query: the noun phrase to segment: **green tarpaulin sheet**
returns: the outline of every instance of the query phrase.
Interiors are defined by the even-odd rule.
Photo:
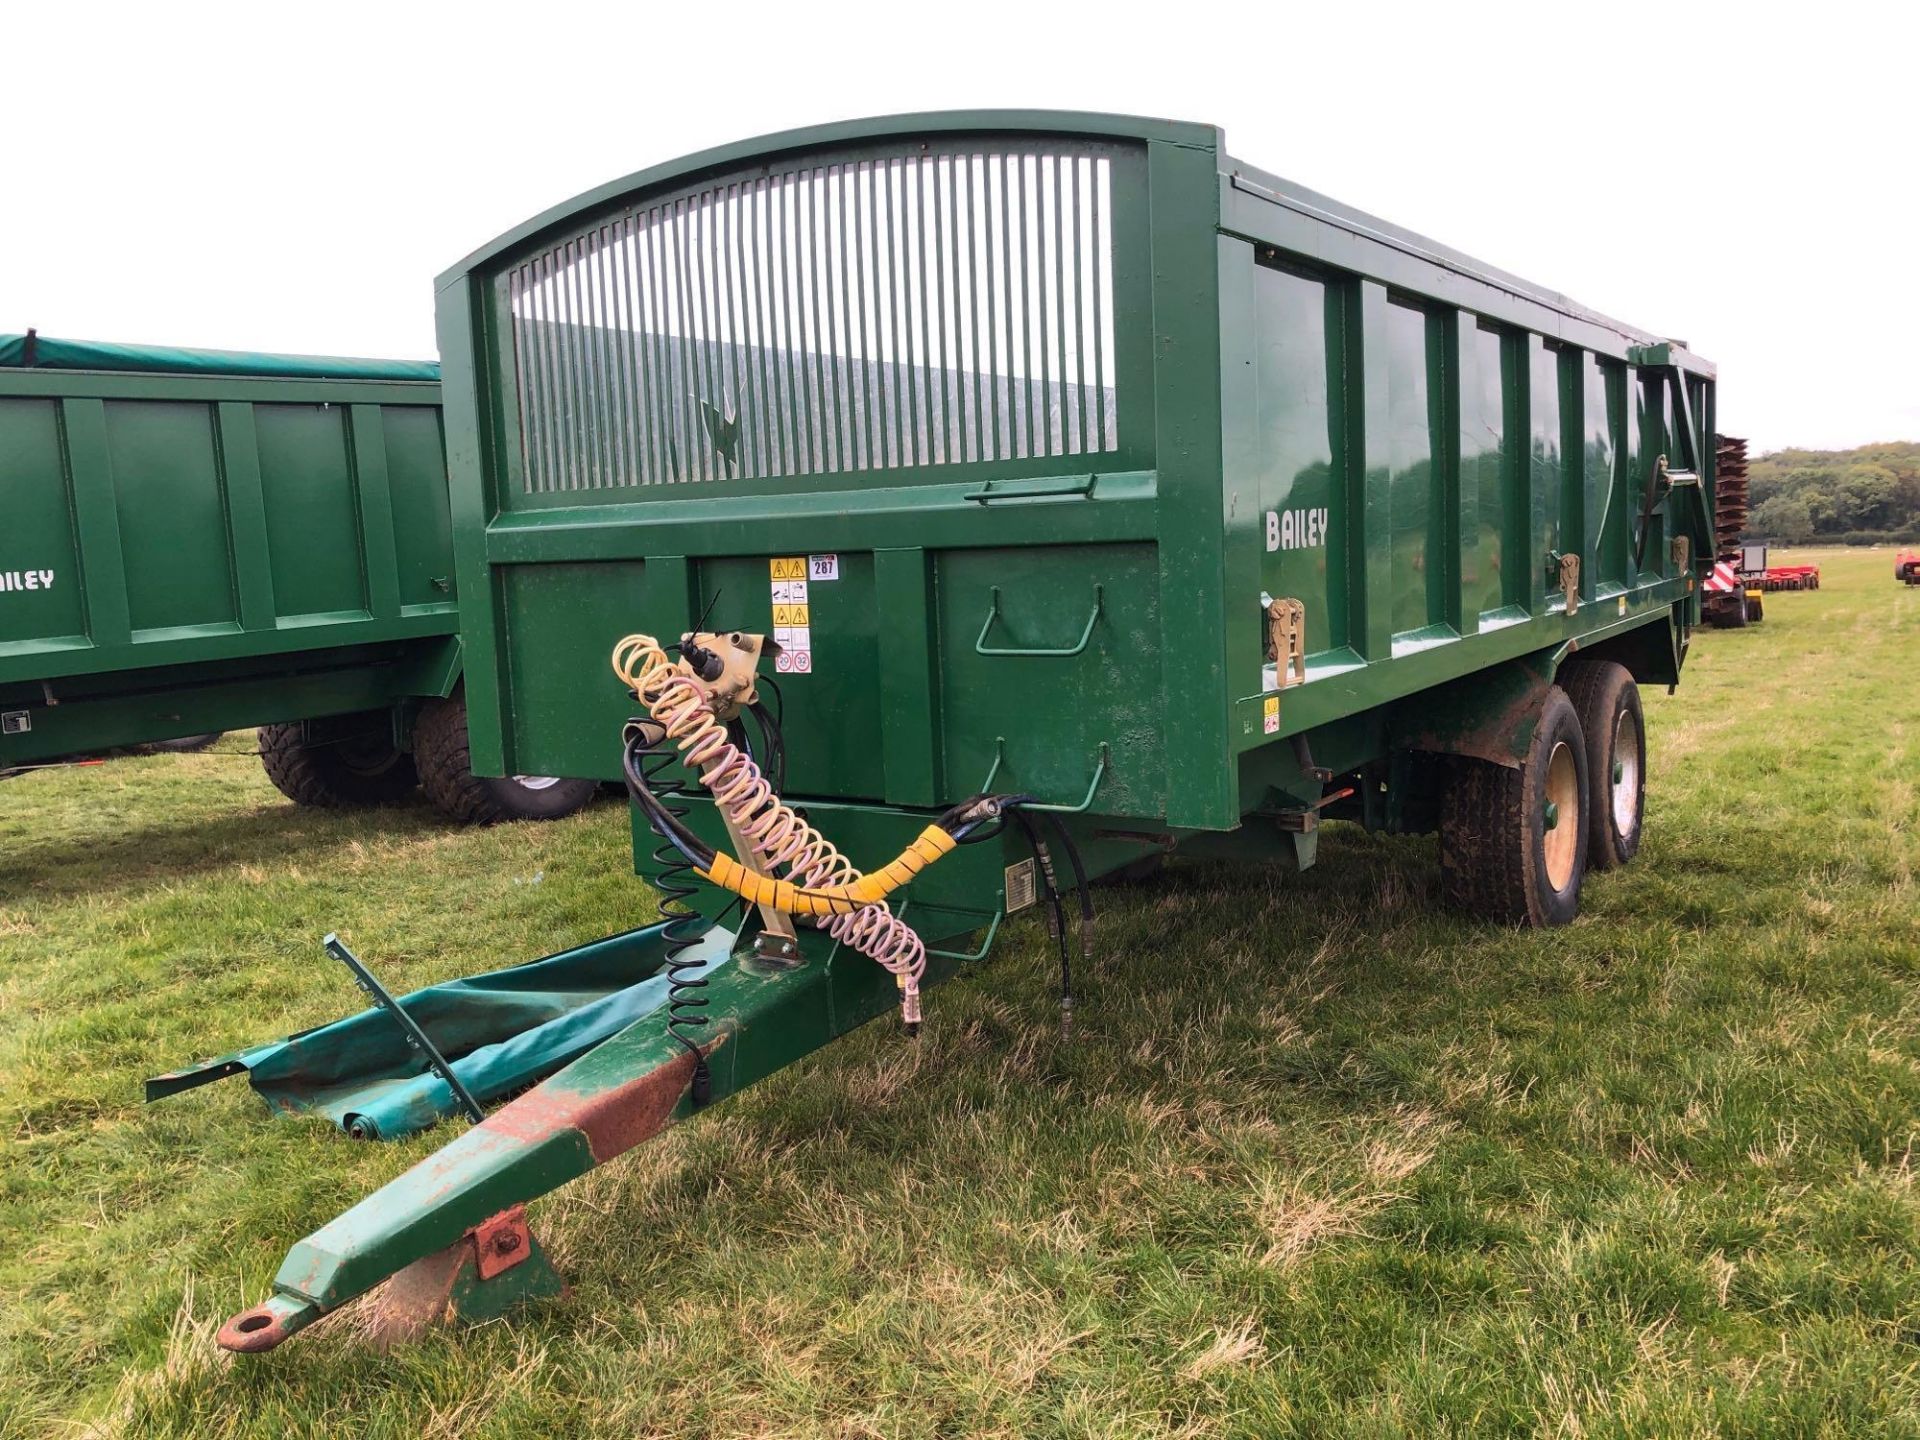
[[[24,335],[0,335],[0,367],[122,372],[370,380],[439,381],[441,371],[437,362],[390,360],[181,348],[53,339],[30,332]]]
[[[532,1085],[633,1023],[663,1009],[667,993],[661,925],[627,932],[516,967],[429,986],[399,999],[475,1098],[484,1104]],[[147,1082],[149,1102],[242,1071],[271,1107],[283,1113],[319,1112],[356,1137],[391,1139],[417,1132],[459,1112],[447,1083],[430,1073],[391,1015],[373,1008],[331,1024],[195,1065]],[[726,961],[728,946],[710,946],[708,968]]]

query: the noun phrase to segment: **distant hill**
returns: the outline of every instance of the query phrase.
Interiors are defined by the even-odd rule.
[[[1786,449],[1755,457],[1749,463],[1752,510],[1748,528],[1752,537],[1797,542],[1818,540],[1858,543],[1920,539],[1920,442],[1885,442],[1842,451]]]

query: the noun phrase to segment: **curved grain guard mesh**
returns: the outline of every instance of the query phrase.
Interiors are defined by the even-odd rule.
[[[1096,145],[1019,148],[1010,141],[1000,153],[917,153],[806,161],[769,173],[763,168],[629,209],[513,268],[507,278],[517,375],[524,485],[532,493],[738,478],[769,478],[1110,451],[1118,447],[1114,378],[1111,159]]]

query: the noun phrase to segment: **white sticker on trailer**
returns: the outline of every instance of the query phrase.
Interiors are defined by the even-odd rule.
[[[772,617],[772,638],[778,650],[775,656],[775,672],[787,675],[812,673],[809,585],[809,571],[816,578],[837,578],[837,557],[778,557],[770,561],[770,593]],[[821,558],[834,560],[833,574],[823,577],[813,568]]]
[[[814,554],[809,557],[808,576],[813,581],[836,581],[840,578],[839,567],[839,558],[837,554]]]

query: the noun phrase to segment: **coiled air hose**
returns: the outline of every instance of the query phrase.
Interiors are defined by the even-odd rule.
[[[1010,819],[1017,822],[1035,856],[1049,908],[1049,928],[1059,949],[1063,1037],[1069,1028],[1074,996],[1061,893],[1040,824],[1025,812],[1033,796],[977,794],[947,810],[891,862],[865,875],[781,799],[743,743],[745,730],[730,731],[715,715],[713,700],[685,656],[675,659],[653,637],[636,634],[622,639],[612,653],[613,672],[648,711],[649,720],[629,723],[623,764],[630,792],[665,843],[654,852],[668,925],[669,1029],[695,1056],[694,1098],[702,1100],[709,1085],[703,1054],[683,1029],[706,1025],[704,1013],[704,978],[687,976],[675,959],[707,929],[684,904],[689,891],[680,880],[689,870],[739,896],[742,902],[805,917],[896,976],[906,1028],[916,1031],[921,1019],[919,983],[928,959],[923,940],[889,908],[887,897],[958,845],[994,838]],[[779,879],[708,846],[684,824],[685,808],[668,803],[677,791],[647,759],[668,754],[669,741],[758,857],[787,874]],[[1082,953],[1091,961],[1094,914],[1084,866],[1070,833],[1054,814],[1044,818],[1068,859],[1080,897]],[[767,739],[769,762],[782,774],[784,747],[777,721],[755,701],[749,706]]]
[[[753,904],[812,919],[848,947],[868,956],[894,975],[901,992],[902,1016],[910,1027],[920,1023],[919,982],[926,965],[925,942],[886,905],[887,896],[955,847],[958,838],[947,826],[964,806],[925,829],[903,853],[872,874],[862,874],[842,853],[778,797],[756,763],[733,740],[713,712],[711,699],[684,660],[672,659],[654,637],[636,634],[621,640],[612,653],[612,670],[643,705],[737,830],[772,867],[785,867],[788,878],[773,878],[702,843],[654,794],[638,764],[628,764],[629,783],[656,829],[676,847],[700,876]]]

